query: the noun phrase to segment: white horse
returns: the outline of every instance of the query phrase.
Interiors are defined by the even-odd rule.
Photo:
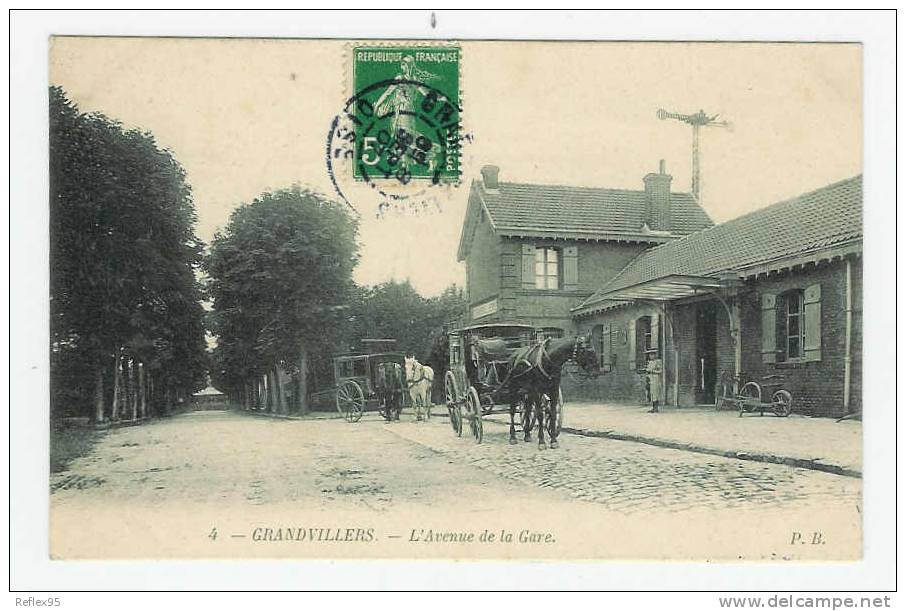
[[[434,376],[433,368],[422,364],[413,357],[405,357],[405,363],[407,384],[412,402],[415,410],[416,421],[421,421],[424,415],[424,420],[430,420],[432,403],[431,398],[431,392]]]

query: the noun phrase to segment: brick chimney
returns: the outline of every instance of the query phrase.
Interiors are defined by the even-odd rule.
[[[672,176],[666,173],[665,160],[660,160],[658,173],[649,173],[643,178],[645,189],[646,211],[645,221],[652,230],[669,231],[671,227],[671,208],[670,197]]]
[[[498,177],[499,173],[499,167],[492,165],[486,165],[481,168],[481,173],[483,184],[486,190],[497,190],[499,187]]]

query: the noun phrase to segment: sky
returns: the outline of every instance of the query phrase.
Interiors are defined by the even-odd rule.
[[[463,131],[469,135],[463,149],[461,185],[429,190],[433,207],[427,212],[378,215],[371,194],[353,186],[343,191],[360,215],[361,260],[354,277],[362,284],[408,279],[422,295],[436,295],[452,283],[464,284],[464,266],[455,259],[470,183],[485,163],[500,166],[500,181],[642,189],[642,177],[665,159],[676,192],[691,190],[691,129],[684,124],[655,116],[659,107],[688,115],[702,109],[732,123],[732,129],[706,128],[702,135],[703,206],[716,223],[862,172],[862,47],[852,44],[461,42],[461,88]],[[62,87],[82,111],[100,111],[128,126],[150,131],[186,169],[198,214],[198,235],[207,242],[227,224],[231,211],[264,191],[299,183],[336,197],[325,163],[326,140],[332,119],[341,112],[351,92],[351,43],[333,40],[202,39],[57,37],[51,40],[49,81]]]

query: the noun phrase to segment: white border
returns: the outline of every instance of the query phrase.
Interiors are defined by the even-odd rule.
[[[892,219],[895,209],[895,14],[878,12],[712,13],[684,12],[522,13],[458,13],[439,11],[436,30],[429,26],[430,11],[405,12],[227,13],[190,11],[143,13],[73,12],[17,12],[11,16],[11,194],[10,217],[11,279],[11,444],[12,552],[11,588],[59,591],[71,589],[366,589],[483,588],[741,590],[885,590],[894,588],[895,526],[894,503],[894,346],[889,337],[895,321],[890,283],[896,233]],[[49,562],[47,555],[47,206],[46,98],[47,94],[47,37],[52,34],[326,37],[363,38],[475,38],[665,40],[792,40],[859,41],[864,42],[865,260],[864,458],[865,560],[857,563],[720,565],[700,563],[569,563],[315,562]]]

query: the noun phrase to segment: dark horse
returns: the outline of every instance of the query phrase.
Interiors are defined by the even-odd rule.
[[[382,414],[387,421],[394,420],[399,420],[403,402],[403,394],[405,390],[405,373],[402,365],[397,362],[381,362],[376,366],[375,387],[375,393],[382,408]]]
[[[545,416],[547,417],[550,448],[558,448],[558,431],[556,424],[557,400],[559,396],[562,366],[569,360],[573,360],[586,371],[596,371],[598,367],[598,356],[590,345],[588,337],[580,335],[572,338],[546,339],[533,345],[519,350],[510,358],[508,384],[511,397],[510,408],[510,443],[516,443],[515,428],[515,413],[518,402],[523,400],[525,410],[532,410],[539,426],[538,443],[539,450],[546,448],[544,437]],[[530,417],[523,417],[524,441],[530,441]],[[545,405],[549,405],[549,412],[545,415]]]

